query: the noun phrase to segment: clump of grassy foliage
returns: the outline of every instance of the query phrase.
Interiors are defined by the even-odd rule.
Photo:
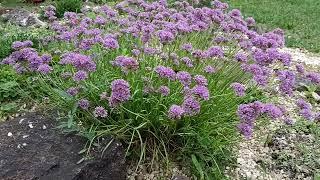
[[[64,13],[67,12],[80,12],[80,11],[82,7],[83,1],[81,0],[58,0],[56,1],[55,2],[56,8],[56,12],[58,17],[63,17]]]
[[[150,167],[156,161],[161,161],[167,164],[172,160],[193,168],[193,174],[201,179],[215,179],[223,177],[224,166],[231,161],[231,148],[239,136],[236,126],[239,122],[238,114],[241,120],[239,128],[246,137],[250,137],[256,119],[263,113],[274,119],[282,118],[284,113],[273,104],[256,102],[261,96],[257,86],[265,87],[271,75],[279,75],[281,80],[280,90],[288,94],[292,93],[292,71],[273,71],[272,64],[276,62],[278,67],[290,66],[290,57],[285,53],[279,52],[276,48],[284,46],[283,31],[277,30],[263,34],[254,32],[254,19],[244,19],[239,11],[235,10],[228,12],[228,5],[215,0],[215,8],[194,8],[189,4],[180,2],[174,5],[175,9],[169,8],[165,1],[154,3],[141,2],[119,3],[114,8],[106,5],[94,10],[84,12],[85,16],[70,12],[66,13],[62,22],[57,21],[50,24],[54,36],[50,36],[51,41],[39,45],[37,49],[30,48],[36,45],[29,41],[15,42],[12,46],[15,51],[3,62],[12,66],[18,73],[32,77],[25,82],[28,87],[37,84],[37,88],[31,89],[40,97],[49,97],[53,105],[65,111],[67,121],[64,126],[78,130],[92,142],[99,137],[112,136],[121,141],[127,148],[127,157],[137,160],[139,164],[151,158]]]

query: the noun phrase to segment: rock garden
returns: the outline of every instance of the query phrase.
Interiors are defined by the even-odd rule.
[[[101,0],[14,1],[3,0],[0,5],[0,179],[31,179],[93,180],[98,179],[123,180],[147,180],[168,179],[177,180],[198,179],[202,180],[229,179],[258,179],[265,180],[300,179],[315,180],[320,179],[320,66],[319,44],[310,37],[318,30],[311,22],[304,30],[294,24],[314,17],[314,13],[290,21],[289,14],[268,23],[267,18],[270,14],[279,12],[276,4],[257,5],[255,0],[248,4],[243,0],[215,1],[174,1],[168,0],[150,1],[140,0],[108,1]],[[309,4],[293,1],[287,8],[300,6],[304,9],[320,9],[320,3]]]

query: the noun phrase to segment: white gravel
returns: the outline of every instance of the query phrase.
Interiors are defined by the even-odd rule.
[[[285,123],[278,121],[270,121],[270,124],[259,127],[261,129],[256,129],[253,136],[251,140],[243,140],[235,151],[237,158],[237,167],[232,169],[233,168],[227,168],[227,173],[231,175],[231,179],[237,179],[272,180],[283,180],[290,179],[289,176],[290,172],[286,172],[282,170],[278,171],[274,171],[270,170],[266,166],[273,164],[271,154],[271,150],[265,144],[270,137],[273,131],[280,128]],[[318,69],[320,66],[320,56],[315,54],[310,53],[304,50],[299,49],[283,48],[281,51],[290,53],[292,57],[293,63],[302,63],[312,68]],[[273,99],[277,99],[278,104],[283,105],[290,112],[290,116],[295,122],[298,116],[295,110],[295,102],[298,97],[303,97],[304,93],[296,91],[293,97],[286,97],[278,96],[273,94],[272,96],[276,96],[276,98],[270,98]],[[272,93],[277,92],[276,88]],[[313,107],[318,109],[319,111],[320,107]],[[312,179],[311,178],[301,178],[304,179]]]

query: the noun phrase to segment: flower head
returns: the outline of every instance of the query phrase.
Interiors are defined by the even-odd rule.
[[[117,79],[113,81],[112,80],[111,87],[111,95],[109,99],[109,103],[110,107],[115,107],[122,103],[123,103],[131,98],[130,87],[129,83],[126,81],[122,79]]]
[[[166,86],[160,86],[158,90],[158,92],[164,96],[168,96],[170,93],[170,88]]]
[[[197,85],[191,89],[192,93],[192,94],[205,100],[209,100],[210,94],[208,88],[205,86]]]
[[[175,105],[173,105],[169,108],[168,113],[168,117],[171,119],[181,119],[185,111],[184,110],[181,106]]]
[[[78,101],[78,105],[81,109],[86,110],[89,108],[90,104],[88,100],[86,99],[81,99]]]
[[[74,74],[73,79],[74,81],[79,82],[84,80],[88,78],[88,75],[86,71],[80,70],[78,71]]]
[[[94,116],[98,118],[99,117],[104,118],[108,116],[108,114],[104,107],[99,106],[95,108],[94,113],[93,111]]]
[[[163,66],[157,66],[155,69],[155,71],[159,76],[163,78],[167,78],[171,80],[174,80],[176,76],[176,73],[171,68]]]
[[[196,115],[200,113],[200,105],[199,101],[192,97],[187,97],[184,101],[182,105],[183,110],[184,110],[186,115],[191,116]]]
[[[239,97],[245,96],[245,92],[246,88],[243,84],[239,83],[232,83],[231,86],[235,92],[237,96],[241,96]]]

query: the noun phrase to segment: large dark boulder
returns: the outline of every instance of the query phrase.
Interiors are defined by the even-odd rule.
[[[57,122],[51,118],[37,114],[29,114],[29,115],[4,122],[0,124],[0,180],[15,180],[13,179],[33,180],[37,179],[42,180],[93,180],[97,179],[112,180],[121,180],[126,179],[126,169],[124,151],[120,143],[110,138],[100,139],[98,145],[93,146],[89,154],[90,159],[86,158],[80,153],[87,142],[84,138],[71,134],[67,135],[62,133],[57,127]]]

